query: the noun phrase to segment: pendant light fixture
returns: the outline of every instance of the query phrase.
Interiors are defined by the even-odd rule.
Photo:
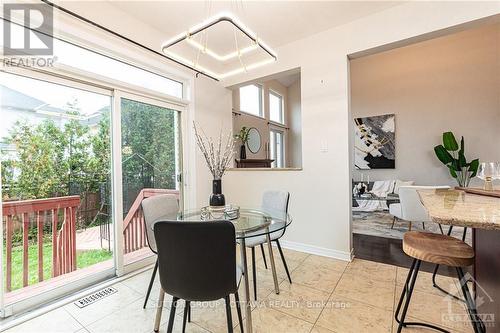
[[[233,15],[228,13],[220,13],[220,14],[210,17],[201,23],[174,37],[162,45],[162,52],[178,61],[194,68],[199,71],[214,77],[218,79],[222,79],[251,70],[276,61],[277,57],[276,53],[252,31],[248,28]],[[208,47],[208,32],[218,24],[225,22],[230,23],[234,31],[234,38],[235,50],[224,54],[217,53],[216,51]],[[207,68],[208,66],[199,65],[200,55],[206,55],[222,67],[228,67],[231,62],[238,61],[238,67],[227,70],[220,70]],[[192,61],[172,48],[182,43],[186,43],[197,51],[196,55]],[[252,57],[252,53],[256,53],[259,49],[264,52],[265,58],[247,62],[242,56]],[[241,33],[243,37],[249,39],[249,44],[241,49],[238,45],[237,31]],[[201,42],[195,39],[201,35]]]

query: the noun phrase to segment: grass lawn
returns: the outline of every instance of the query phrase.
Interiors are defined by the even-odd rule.
[[[112,258],[112,252],[105,250],[90,250],[86,251],[77,252],[77,268],[80,269]],[[12,249],[12,290],[22,288],[23,278],[23,250],[22,246],[17,246]],[[28,281],[29,286],[38,282],[38,245],[30,245],[28,249],[28,266],[29,264]],[[43,272],[44,280],[50,279],[52,272],[52,243],[45,243],[43,247]],[[4,249],[4,261],[3,265],[5,273],[6,262],[5,249]]]

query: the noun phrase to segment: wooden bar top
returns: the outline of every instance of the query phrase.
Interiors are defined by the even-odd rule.
[[[418,190],[421,201],[431,217],[432,221],[442,224],[490,230],[500,230],[500,198],[491,197],[466,193],[462,191],[454,189],[448,190]]]

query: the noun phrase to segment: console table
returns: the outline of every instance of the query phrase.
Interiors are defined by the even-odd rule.
[[[237,168],[270,168],[273,161],[275,160],[271,159],[237,159],[235,160],[236,162]]]

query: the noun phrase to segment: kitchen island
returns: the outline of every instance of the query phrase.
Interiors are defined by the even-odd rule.
[[[434,222],[446,225],[473,228],[473,247],[475,251],[474,277],[475,281],[476,299],[478,311],[486,325],[488,333],[500,333],[500,198],[471,194],[458,190],[418,190],[422,202]]]

